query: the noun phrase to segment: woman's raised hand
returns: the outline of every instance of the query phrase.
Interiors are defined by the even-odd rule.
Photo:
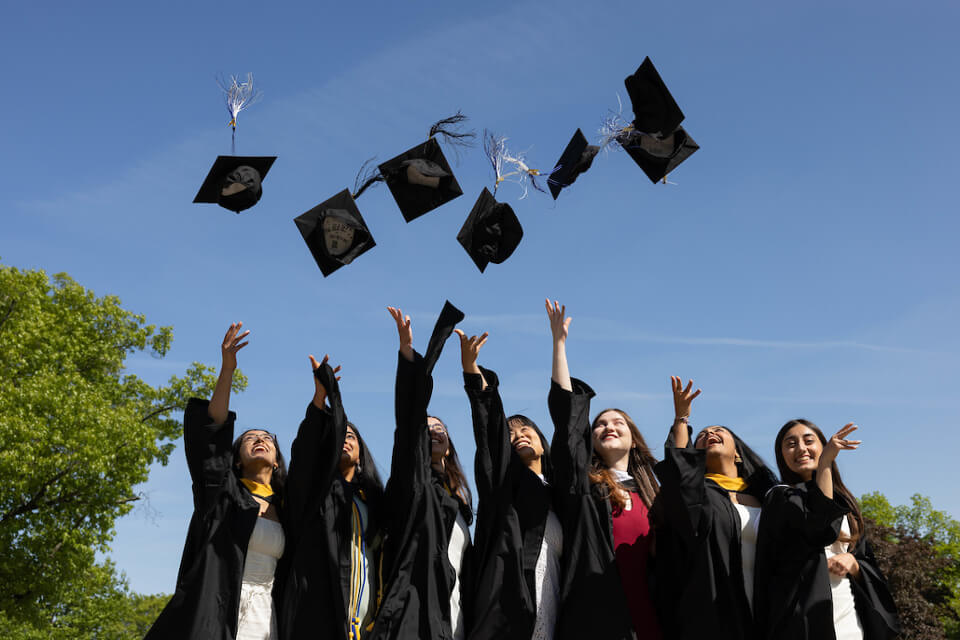
[[[549,299],[545,299],[545,304],[549,319],[554,343],[564,343],[568,336],[568,331],[572,318],[570,317],[565,317],[565,305],[561,306],[558,301],[554,301],[552,305]]]
[[[248,344],[248,341],[242,341],[250,334],[249,330],[239,333],[244,323],[238,322],[230,325],[225,335],[221,346],[222,368],[231,372],[236,369],[237,365],[236,353]]]
[[[404,316],[400,308],[387,307],[388,311],[395,321],[398,331],[400,344],[399,349],[404,358],[413,362],[412,333],[411,321],[409,316]]]
[[[818,466],[821,468],[830,466],[841,450],[855,450],[863,442],[859,440],[848,440],[847,437],[858,428],[854,423],[847,423],[831,437],[823,449]]]
[[[315,387],[315,393],[313,399],[313,403],[318,409],[323,409],[327,398],[327,390],[315,374],[313,376]],[[328,363],[329,355],[324,355],[322,361],[318,362],[313,355],[309,355],[313,373],[323,365]],[[335,375],[342,369],[339,365],[332,369]],[[341,380],[341,376],[336,376],[337,381]]]
[[[692,380],[688,380],[688,384],[684,388],[681,377],[676,376],[671,376],[671,381],[676,419],[688,418],[690,415],[692,401],[701,393],[701,388],[691,393],[692,385]]]
[[[489,334],[486,332],[479,336],[467,336],[461,329],[454,329],[460,339],[462,368],[464,372],[477,374],[482,373],[477,365],[478,353],[487,340]]]

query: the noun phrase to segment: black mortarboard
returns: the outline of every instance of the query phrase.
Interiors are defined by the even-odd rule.
[[[623,148],[655,184],[661,180],[687,158],[700,148],[682,127],[678,127],[673,133],[662,138],[633,131],[621,135],[618,141]]]
[[[462,191],[436,139],[430,139],[380,165],[379,170],[392,194],[406,221],[409,222],[461,195]]]
[[[294,219],[294,220],[324,277],[345,265],[350,263],[357,257],[375,246],[375,242],[360,213],[348,189],[346,189],[341,192]]]
[[[468,253],[482,273],[485,269],[488,263],[500,264],[509,258],[523,237],[522,226],[509,204],[497,202],[488,189],[484,188],[457,236],[458,240]]]
[[[227,209],[238,213],[251,207],[258,202],[262,194],[262,182],[276,158],[275,156],[261,157],[231,156],[218,156],[193,201],[195,203],[216,203]]]
[[[589,145],[579,127],[567,146],[548,180],[549,190],[556,201],[561,190],[571,185],[579,175],[587,171],[591,166],[594,158],[601,148],[595,145]]]
[[[657,135],[666,135],[675,130],[684,119],[684,115],[674,100],[650,59],[646,57],[635,73],[624,80],[635,116],[633,123],[637,131]]]

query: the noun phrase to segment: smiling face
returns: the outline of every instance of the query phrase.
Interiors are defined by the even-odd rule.
[[[513,419],[508,424],[511,445],[522,460],[526,463],[540,458],[544,452],[544,448],[539,435],[533,426],[524,423],[519,420]]]
[[[695,441],[694,446],[698,449],[706,449],[709,456],[715,456],[732,459],[736,458],[737,454],[735,441],[730,431],[721,426],[712,426],[704,429],[699,433]]]
[[[437,417],[429,416],[427,422],[431,440],[431,457],[433,462],[439,462],[449,453],[449,437],[445,425]]]
[[[810,427],[803,424],[796,424],[784,434],[780,447],[780,453],[788,468],[806,481],[810,480],[817,468],[820,457],[823,450],[823,445],[818,436]]]
[[[592,437],[594,450],[610,467],[609,458],[619,458],[633,447],[633,440],[627,420],[623,414],[615,410],[607,410],[597,416],[593,424]]]
[[[340,463],[342,467],[344,466],[355,467],[360,458],[360,445],[355,430],[348,424],[341,455],[341,459]]]
[[[277,448],[274,436],[268,432],[263,430],[254,429],[246,432],[240,437],[239,458],[239,463],[242,468],[265,466],[273,468],[277,467]]]

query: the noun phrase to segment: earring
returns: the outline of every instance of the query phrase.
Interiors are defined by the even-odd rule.
[[[274,471],[278,470],[278,466],[279,465],[275,464],[274,463],[273,468]]]
[[[356,473],[358,473],[362,472],[362,466],[360,462],[358,461],[356,464],[355,469]]]
[[[735,463],[742,463],[742,459],[739,454],[736,454],[735,457]]]

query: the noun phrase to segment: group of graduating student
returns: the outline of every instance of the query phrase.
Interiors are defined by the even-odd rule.
[[[190,399],[184,414],[184,442],[195,502],[174,594],[146,638],[411,640],[540,639],[882,640],[898,634],[894,603],[870,550],[858,504],[841,480],[835,459],[840,451],[856,449],[860,441],[847,439],[857,426],[848,423],[829,439],[811,421],[791,420],[776,434],[775,455],[782,484],[758,456],[726,426],[709,426],[693,435],[690,406],[701,391],[672,377],[675,416],[659,463],[628,413],[608,408],[590,418],[591,387],[570,375],[565,348],[571,320],[559,304],[546,302],[554,346],[548,404],[554,430],[551,443],[530,418],[504,412],[496,373],[477,364],[488,335],[468,336],[454,326],[465,316],[447,302],[423,355],[414,350],[411,322],[399,309],[389,308],[400,337],[395,394],[396,427],[390,477],[385,487],[358,428],[347,420],[339,388],[338,368],[310,356],[316,389],[292,447],[289,472],[274,434],[250,428],[234,440],[235,414],[228,409],[236,353],[248,343],[240,323],[231,325],[222,344],[223,367],[211,400]],[[432,370],[448,337],[457,331],[475,441],[476,508],[446,423],[427,412],[433,388]]]

